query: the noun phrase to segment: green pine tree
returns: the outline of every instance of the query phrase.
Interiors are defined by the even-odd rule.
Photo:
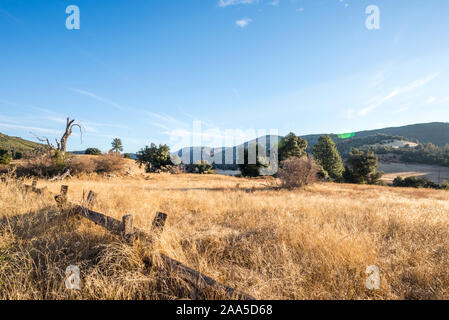
[[[341,157],[337,149],[333,140],[327,135],[322,135],[319,139],[317,144],[313,148],[313,154],[316,160],[322,167],[327,173],[332,180],[337,181],[341,181],[343,172],[344,171],[343,164]]]
[[[365,152],[354,148],[350,154],[349,158],[347,160],[347,165],[343,174],[344,181],[351,183],[364,184],[379,184],[383,173],[376,170],[378,166],[378,157],[370,150]]]
[[[111,144],[112,146],[112,151],[117,152],[122,152],[123,150],[123,145],[121,139],[117,138],[113,139],[113,140]]]
[[[308,144],[306,140],[301,138],[297,136],[293,133],[290,133],[280,141],[279,146],[279,161],[285,160],[291,157],[296,157],[301,158],[307,155],[306,151]]]

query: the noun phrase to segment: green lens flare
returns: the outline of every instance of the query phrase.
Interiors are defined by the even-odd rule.
[[[336,135],[339,137],[337,138],[344,139],[348,139],[353,137],[357,134],[354,132],[352,133],[348,133]]]

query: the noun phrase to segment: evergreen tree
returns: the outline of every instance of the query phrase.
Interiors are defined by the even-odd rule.
[[[330,178],[336,181],[341,181],[344,168],[342,160],[333,140],[327,135],[324,135],[319,138],[318,143],[314,146],[313,150],[313,154],[316,160],[328,174]]]
[[[301,158],[307,155],[306,151],[308,144],[306,140],[301,138],[297,136],[293,133],[290,133],[280,141],[279,148],[279,162],[283,161],[291,157],[296,157]]]
[[[113,139],[113,140],[111,144],[112,146],[112,151],[117,152],[122,152],[123,150],[123,145],[121,139],[117,138]]]
[[[146,147],[137,152],[137,162],[141,165],[145,165],[147,172],[155,172],[159,170],[164,170],[169,166],[173,165],[170,155],[170,148],[166,145],[161,145],[160,144],[158,148],[154,143],[151,143],[150,147],[146,146]]]
[[[354,148],[350,154],[347,161],[347,165],[343,174],[343,177],[346,182],[362,184],[378,184],[382,175],[382,172],[377,172],[378,160],[377,156],[371,151],[364,152]]]

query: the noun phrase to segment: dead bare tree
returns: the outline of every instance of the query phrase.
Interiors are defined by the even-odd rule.
[[[82,144],[82,128],[80,124],[76,123],[75,124],[75,119],[70,120],[70,117],[67,117],[67,121],[65,131],[63,135],[60,140],[56,139],[55,139],[57,147],[55,148],[53,144],[52,145],[47,137],[40,137],[31,132],[39,141],[44,142],[46,143],[50,151],[54,149],[58,150],[59,151],[64,155],[66,151],[66,147],[67,141],[70,136],[72,133],[74,127],[78,127],[80,129],[81,141]]]
[[[65,132],[60,140],[55,139],[59,152],[60,150],[62,154],[65,154],[66,150],[66,144],[69,137],[72,133],[72,131],[73,127],[77,127],[80,129],[81,139],[81,144],[82,142],[82,128],[80,124],[75,123],[75,119],[70,120],[69,116],[68,118],[67,116],[67,123],[66,127]]]

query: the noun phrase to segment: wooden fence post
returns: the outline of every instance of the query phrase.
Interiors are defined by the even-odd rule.
[[[61,207],[67,204],[67,200],[68,186],[66,185],[62,185],[60,190],[60,194],[56,196],[55,197],[55,201],[59,204],[57,205]]]
[[[123,233],[123,238],[127,241],[132,241],[133,236],[134,236],[133,217],[132,215],[126,215],[122,217]]]
[[[32,183],[32,190],[35,191],[36,191],[37,184],[37,180],[35,178]]]
[[[152,224],[153,230],[161,232],[163,231],[167,217],[167,214],[159,212],[157,212]]]
[[[90,207],[94,205],[96,201],[97,195],[96,193],[91,190],[90,189],[87,199],[87,206]]]

